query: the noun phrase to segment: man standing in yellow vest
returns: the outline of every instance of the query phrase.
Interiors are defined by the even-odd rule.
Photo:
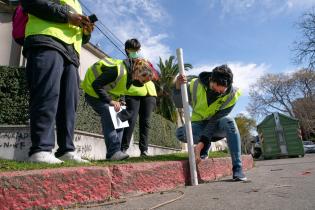
[[[125,128],[122,140],[121,151],[126,152],[129,147],[132,136],[137,119],[139,114],[139,142],[140,156],[144,157],[148,155],[148,137],[150,126],[150,122],[151,116],[153,111],[156,106],[156,98],[157,94],[156,92],[155,85],[151,80],[141,87],[131,86],[126,94],[125,100],[128,107],[132,111],[132,115],[128,121],[129,127]],[[141,46],[140,42],[136,38],[130,39],[125,42],[125,51],[128,57],[128,61],[139,57],[138,51],[140,50]],[[159,76],[155,75],[153,80],[156,80]]]
[[[30,90],[30,124],[32,145],[29,154],[29,161],[34,162],[42,162],[54,164],[62,163],[65,160],[72,160],[78,162],[89,162],[82,159],[74,152],[75,148],[73,142],[76,109],[78,102],[79,96],[78,92],[79,82],[78,68],[80,64],[79,57],[82,43],[87,43],[93,30],[93,26],[88,17],[82,15],[82,10],[78,0],[61,0],[57,1],[43,0],[21,0],[22,8],[30,15],[26,27],[23,53],[27,60],[26,70],[27,78]],[[56,153],[52,155],[52,150],[55,145],[55,124],[56,128],[58,148]]]
[[[232,86],[233,80],[233,75],[231,70],[226,64],[213,68],[212,72],[203,72],[199,74],[198,78],[192,79],[188,88],[189,100],[192,107],[192,114],[191,118],[192,124],[193,140],[196,145],[195,150],[195,154],[196,162],[199,163],[202,159],[206,159],[211,145],[211,141],[219,140],[226,137],[231,156],[233,168],[233,180],[238,181],[247,181],[242,169],[241,152],[241,141],[239,131],[236,123],[234,119],[228,115],[232,110],[240,95],[240,91]],[[179,75],[176,80],[176,87],[174,91],[174,101],[176,106],[180,108],[183,107],[181,98],[180,89],[181,84],[187,83],[187,78],[183,75]],[[185,126],[184,126],[177,129],[176,133],[177,139],[183,142],[187,142],[185,135]]]
[[[120,60],[109,58],[105,58],[92,65],[87,71],[84,80],[81,85],[81,86],[85,93],[85,98],[88,104],[100,115],[101,119],[102,129],[104,136],[105,143],[107,151],[106,154],[106,159],[111,160],[122,160],[128,158],[129,155],[121,151],[121,142],[124,130],[124,128],[115,128],[110,115],[110,106],[114,107],[115,111],[120,113],[117,114],[121,121],[125,121],[129,119],[133,112],[127,104],[127,109],[120,112],[121,105],[124,105],[124,101],[121,101],[131,87],[143,87],[145,83],[151,80],[153,76],[152,68],[149,64],[149,62],[143,59]]]

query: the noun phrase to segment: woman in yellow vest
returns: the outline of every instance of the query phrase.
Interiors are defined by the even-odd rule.
[[[156,105],[156,97],[157,95],[154,83],[151,81],[145,83],[143,87],[139,87],[131,86],[127,93],[125,98],[127,106],[131,109],[133,114],[129,120],[129,127],[125,128],[122,140],[121,150],[124,152],[129,148],[130,143],[138,115],[139,115],[139,147],[141,156],[148,156],[148,137],[150,126],[150,121],[152,113]],[[130,59],[139,57],[138,51],[140,50],[141,46],[140,42],[136,39],[130,39],[125,42],[125,50],[128,57]],[[159,77],[155,70],[155,74],[154,81]]]
[[[84,90],[87,103],[100,115],[105,142],[107,150],[106,155],[106,159],[111,160],[123,160],[130,156],[121,151],[121,144],[124,128],[115,128],[110,115],[110,106],[113,106],[116,112],[120,111],[121,105],[125,103],[120,100],[124,96],[132,86],[141,88],[144,84],[152,79],[152,68],[146,60],[142,59],[131,59],[132,65],[127,64],[127,60],[118,60],[110,58],[105,58],[92,65],[87,71],[84,80],[81,85],[82,89]],[[130,108],[127,103],[127,110],[118,113],[118,117],[123,121],[127,120],[132,114]]]
[[[30,127],[32,144],[29,154],[29,160],[33,162],[58,163],[62,163],[62,160],[73,160],[77,162],[89,162],[76,155],[73,142],[76,107],[79,99],[78,88],[79,75],[77,70],[80,64],[79,57],[82,43],[87,43],[93,30],[93,26],[88,17],[82,15],[82,10],[78,0],[62,0],[58,1],[42,0],[21,0],[22,7],[28,14],[28,21],[26,27],[23,53],[27,60],[26,70],[27,78],[30,89]],[[55,144],[55,124],[56,128],[58,148],[56,154],[52,154]]]
[[[241,141],[239,131],[234,119],[228,115],[232,110],[240,95],[240,91],[232,86],[233,80],[233,75],[231,70],[226,64],[213,68],[212,72],[203,72],[199,74],[198,78],[192,79],[188,88],[189,97],[192,108],[192,114],[191,118],[192,124],[193,140],[196,145],[195,150],[195,154],[196,162],[199,163],[203,159],[207,158],[211,143],[211,141],[216,141],[226,137],[231,156],[233,168],[233,180],[238,181],[245,181],[246,179],[242,169],[241,152]],[[177,107],[182,108],[182,104],[180,90],[180,85],[187,82],[185,75],[179,75],[176,80],[176,88],[174,91],[174,102]],[[179,141],[185,142],[187,141],[185,135],[185,126],[177,128],[176,135]]]

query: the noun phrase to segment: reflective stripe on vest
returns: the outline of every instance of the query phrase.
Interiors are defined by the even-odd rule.
[[[40,18],[34,15],[28,14],[29,18],[26,27],[25,33],[25,37],[32,35],[39,35],[39,34],[51,36],[56,38],[64,43],[69,44],[73,44],[75,49],[78,54],[80,54],[82,42],[82,37],[83,33],[81,28],[77,26],[71,25],[68,23],[60,23],[48,21]],[[80,4],[77,0],[59,0],[60,4],[64,5],[67,4],[71,9],[71,11],[75,11],[75,13],[82,14],[82,10]]]
[[[198,79],[194,79],[196,80],[192,80],[192,86],[190,89],[191,94],[193,111],[192,116],[192,121],[209,120],[214,114],[220,110],[222,110],[231,106],[235,104],[240,94],[240,92],[238,89],[232,88],[232,91],[228,94],[224,96],[220,97],[214,102],[208,106],[206,101],[204,101],[200,102],[200,100],[207,100],[206,95],[206,91],[202,90],[203,92],[203,99],[201,99],[200,97],[198,106],[197,107],[198,100],[197,95],[198,97],[198,89],[199,83],[200,83]],[[201,107],[199,106],[203,103],[205,107]]]
[[[92,65],[87,71],[85,75],[85,77],[81,84],[81,88],[89,95],[94,97],[99,98],[98,94],[97,94],[92,86],[93,82],[103,73],[102,68],[102,66],[107,66],[116,67],[117,72],[117,76],[115,80],[109,84],[103,87],[105,91],[107,91],[113,98],[115,100],[123,95],[127,92],[126,88],[127,78],[127,71],[125,66],[122,60],[118,60],[109,58],[105,58],[101,60]]]

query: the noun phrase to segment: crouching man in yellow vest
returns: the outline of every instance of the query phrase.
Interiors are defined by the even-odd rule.
[[[109,107],[112,105],[117,113],[119,111],[123,102],[119,100],[125,96],[131,86],[139,87],[143,87],[144,83],[150,81],[153,77],[152,67],[149,64],[149,62],[143,59],[132,59],[131,65],[126,63],[131,59],[125,60],[118,60],[110,58],[105,58],[92,65],[87,71],[84,80],[81,85],[82,89],[84,90],[87,103],[100,115],[105,142],[107,150],[106,155],[106,159],[113,160],[122,160],[128,158],[129,155],[121,151],[121,144],[124,128],[115,129],[110,114]],[[123,121],[128,120],[132,114],[127,106],[127,111],[118,113],[118,117]]]
[[[234,119],[228,115],[232,110],[240,95],[240,91],[232,86],[233,80],[233,75],[231,70],[227,65],[224,65],[213,68],[212,72],[203,72],[199,74],[198,78],[192,79],[188,88],[189,97],[192,108],[192,115],[191,119],[192,123],[193,140],[196,145],[195,150],[195,154],[196,162],[199,163],[203,159],[207,158],[211,143],[213,141],[219,140],[226,137],[231,156],[233,168],[233,180],[238,181],[243,181],[247,180],[242,170],[241,153],[241,141],[238,128]],[[185,75],[179,75],[176,80],[176,87],[174,91],[174,101],[176,106],[180,108],[183,107],[180,92],[180,85],[187,82]],[[184,126],[177,129],[176,133],[177,139],[183,142],[187,142],[185,134],[185,128]]]
[[[81,45],[88,42],[93,29],[93,25],[87,16],[82,15],[82,10],[78,0],[61,0],[57,1],[45,0],[21,0],[22,7],[27,12],[29,17],[26,27],[23,53],[27,60],[26,70],[27,78],[30,89],[30,127],[32,144],[29,154],[29,161],[36,162],[43,162],[53,164],[61,163],[65,160],[72,160],[78,162],[87,162],[75,153],[75,147],[73,143],[76,108],[78,103],[79,95],[79,76],[77,70],[80,64],[80,55]],[[52,155],[52,150],[55,145],[55,124],[56,128],[58,148],[56,153]]]

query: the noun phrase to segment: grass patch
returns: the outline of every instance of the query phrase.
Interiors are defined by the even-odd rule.
[[[117,164],[136,163],[150,162],[163,161],[171,161],[188,160],[188,152],[184,153],[177,153],[164,155],[160,155],[147,157],[132,157],[126,160],[120,161],[109,161],[105,160],[91,161],[91,163],[81,163],[81,164],[70,161],[66,161],[62,164],[55,164],[35,163],[25,162],[21,161],[5,160],[0,160],[0,172],[30,170],[43,169],[64,168],[68,167],[89,166],[109,166]],[[221,151],[219,152],[210,152],[209,158],[214,158],[230,156],[227,151]]]

